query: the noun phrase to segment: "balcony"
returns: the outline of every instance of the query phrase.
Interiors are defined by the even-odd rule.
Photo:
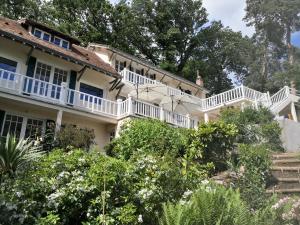
[[[158,119],[179,127],[191,128],[195,128],[198,124],[197,120],[193,119],[188,116],[177,114],[178,113],[168,111],[160,107],[134,99],[130,97],[124,101],[112,101],[107,99],[101,98],[74,90],[67,87],[66,82],[59,85],[54,84],[12,72],[0,69],[0,91],[16,95],[35,100],[43,101],[45,102],[63,106],[71,107],[74,109],[86,111],[101,116],[108,116],[117,119],[121,119],[128,116],[134,116]]]
[[[154,86],[152,85],[165,86],[167,95],[172,96],[188,96],[193,103],[198,106],[198,111],[205,112],[214,110],[224,106],[234,104],[238,102],[245,101],[250,102],[254,104],[261,104],[265,106],[270,106],[271,103],[269,93],[262,93],[242,85],[233,89],[204,99],[185,93],[180,90],[166,85],[160,82],[135,73],[126,69],[124,69],[121,73],[124,82],[133,85],[137,85],[141,88],[144,86]]]

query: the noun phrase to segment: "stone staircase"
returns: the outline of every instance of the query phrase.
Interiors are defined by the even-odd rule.
[[[267,193],[290,194],[300,194],[300,153],[284,153],[278,154],[278,153],[272,155],[272,166],[271,171],[273,178],[271,187],[268,188]]]

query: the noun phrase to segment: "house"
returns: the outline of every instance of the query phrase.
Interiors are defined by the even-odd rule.
[[[44,135],[50,126],[55,126],[56,131],[60,130],[62,125],[71,124],[79,127],[92,129],[95,134],[95,142],[101,150],[114,136],[118,134],[121,126],[128,118],[139,117],[146,117],[162,120],[173,126],[188,128],[196,128],[199,123],[208,121],[218,116],[220,109],[226,106],[233,106],[242,108],[248,105],[264,105],[272,109],[275,114],[281,115],[283,111],[291,109],[294,120],[297,116],[294,109],[287,107],[298,99],[287,86],[271,97],[268,93],[262,93],[246,87],[241,86],[217,95],[206,97],[209,91],[204,88],[202,79],[199,75],[195,83],[161,69],[142,59],[133,56],[109,46],[92,43],[86,48],[80,46],[79,40],[35,21],[27,19],[15,21],[0,16],[0,135],[5,137],[9,133],[14,133],[17,137],[24,138]]]

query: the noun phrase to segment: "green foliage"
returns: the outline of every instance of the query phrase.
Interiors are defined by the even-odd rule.
[[[63,128],[61,128],[61,130],[56,134],[55,145],[60,148],[67,150],[71,147],[76,148],[89,149],[89,148],[94,142],[95,135],[93,130],[92,130],[85,128],[81,128],[71,125],[67,125]]]
[[[281,133],[281,129],[278,123],[274,119],[274,115],[266,108],[260,108],[257,110],[249,107],[242,111],[238,109],[233,109],[229,108],[222,111],[220,119],[226,123],[231,123],[237,125],[238,131],[237,142],[247,144],[264,144],[267,149],[274,151],[283,151],[282,144],[280,137]]]
[[[147,153],[156,153],[160,155],[169,154],[175,155],[179,155],[183,151],[186,144],[188,140],[188,132],[190,131],[171,127],[166,123],[157,120],[141,119],[137,119],[135,120],[131,120],[124,124],[121,131],[120,137],[114,140],[106,147],[106,151],[108,155],[127,160],[131,157],[134,152],[139,151]]]
[[[235,125],[229,123],[227,124],[221,121],[218,122],[213,122],[205,124],[201,124],[198,129],[192,133],[191,140],[192,140],[189,151],[194,151],[199,157],[200,155],[201,160],[205,163],[213,162],[216,168],[216,172],[221,171],[226,169],[227,165],[227,161],[230,157],[230,153],[234,150],[234,141],[236,137],[237,133],[237,129]]]
[[[95,225],[100,223],[130,225],[138,224],[142,220],[144,224],[157,224],[157,219],[162,211],[162,203],[170,201],[174,202],[180,199],[186,190],[196,188],[203,179],[207,178],[206,168],[201,167],[197,173],[189,179],[182,175],[181,162],[172,156],[138,152],[134,152],[129,161],[124,161],[108,157],[96,152],[88,152],[81,150],[71,150],[67,152],[60,150],[53,150],[25,170],[17,174],[13,179],[8,177],[2,181],[0,191],[0,224],[12,224],[70,224],[74,225],[78,224]]]
[[[12,175],[22,168],[27,165],[31,162],[42,156],[43,153],[38,146],[34,146],[34,141],[28,140],[30,139],[22,140],[24,139],[19,140],[14,136],[9,135],[5,138],[1,139],[0,146],[0,175],[4,174],[8,174]]]
[[[249,207],[256,210],[262,208],[266,205],[268,197],[266,191],[267,184],[270,178],[270,171],[271,161],[269,156],[269,152],[266,150],[265,146],[261,146],[239,145],[239,157],[237,166],[237,170],[241,170],[241,175],[237,181],[236,185],[240,190],[242,199],[247,203]]]
[[[211,185],[204,185],[192,195],[190,199],[184,199],[180,202],[176,204],[169,203],[164,205],[164,214],[160,221],[161,225],[206,225],[206,224],[213,225],[246,225],[255,224],[254,219],[251,218],[251,214],[244,203],[241,199],[239,193],[231,189],[227,189],[221,186]]]

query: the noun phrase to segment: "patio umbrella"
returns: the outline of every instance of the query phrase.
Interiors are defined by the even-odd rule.
[[[184,95],[177,95],[165,96],[160,103],[161,106],[165,109],[172,112],[177,111],[183,111],[186,113],[190,113],[188,114],[201,110],[201,104],[200,99],[193,98],[193,96],[191,96],[183,94]]]
[[[149,101],[161,100],[162,99],[168,95],[168,89],[166,85],[162,84],[144,84],[142,85],[138,85],[136,89],[136,90],[131,91],[130,94],[131,96],[137,98],[135,99],[139,99]]]

